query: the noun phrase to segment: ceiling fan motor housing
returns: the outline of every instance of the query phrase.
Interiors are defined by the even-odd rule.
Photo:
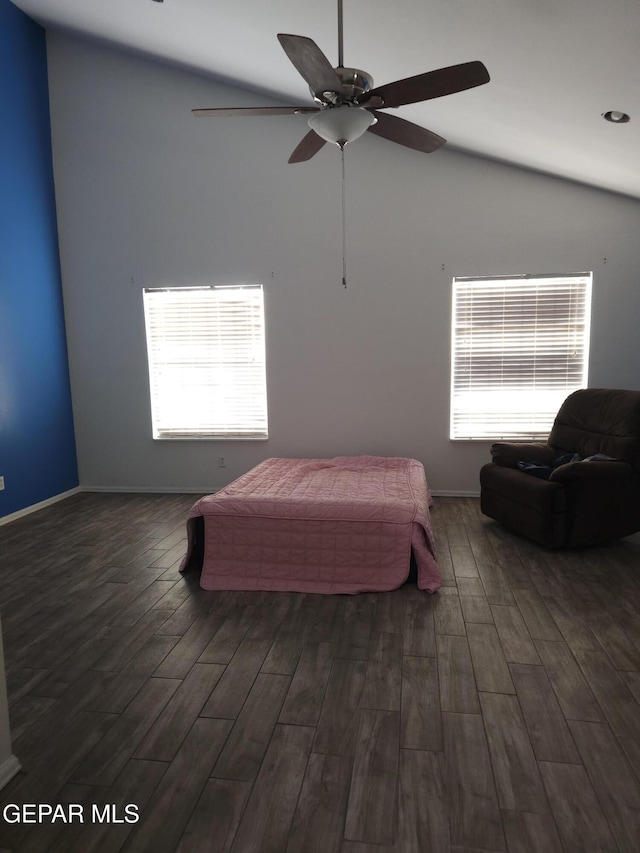
[[[373,84],[373,77],[360,69],[339,66],[334,69],[343,86],[343,92],[339,93],[328,91],[316,92],[310,87],[311,94],[316,102],[321,105],[345,103],[353,103],[372,88]]]

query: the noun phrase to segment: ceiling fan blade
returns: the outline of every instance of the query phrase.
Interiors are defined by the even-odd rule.
[[[369,99],[375,96],[383,99],[385,108],[401,106],[444,96],[485,84],[490,80],[489,72],[481,61],[473,61],[436,70],[390,83],[372,90],[358,100],[361,105],[366,106]]]
[[[310,107],[300,107],[289,106],[285,107],[250,107],[228,108],[205,108],[193,109],[192,113],[197,116],[211,116],[220,117],[243,116],[282,115],[291,115],[316,112],[318,108]]]
[[[291,61],[301,75],[307,82],[314,93],[333,92],[344,96],[346,93],[342,83],[328,59],[312,39],[302,36],[287,34],[278,34],[277,38]]]
[[[289,158],[288,163],[294,163],[303,162],[312,158],[326,143],[315,131],[311,130],[305,136],[294,150]]]
[[[438,149],[446,143],[446,139],[422,127],[395,116],[373,111],[374,115],[378,119],[377,123],[372,125],[368,128],[370,132],[389,140],[421,152],[430,153]]]

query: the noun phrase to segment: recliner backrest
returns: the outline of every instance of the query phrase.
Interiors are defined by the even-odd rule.
[[[553,447],[585,457],[600,453],[628,462],[640,474],[640,391],[613,389],[589,389],[580,389],[568,396],[558,412],[547,443]]]

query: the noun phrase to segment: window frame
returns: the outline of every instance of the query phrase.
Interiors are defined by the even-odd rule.
[[[449,436],[451,441],[538,441],[547,438],[556,413],[564,399],[573,391],[588,384],[589,358],[593,272],[454,277],[452,284],[450,416]],[[576,287],[578,309],[572,305],[570,296],[564,324],[567,328],[564,344],[567,351],[571,334],[582,328],[577,350],[583,354],[579,371],[579,381],[562,384],[554,378],[536,379],[537,342],[541,339],[540,352],[547,356],[551,351],[549,340],[562,344],[562,334],[552,327],[562,325],[561,314],[553,314],[553,323],[549,318],[549,307],[556,311],[562,304],[560,293],[563,286],[569,294],[572,287]],[[514,350],[504,333],[510,312],[504,309],[507,290],[511,283],[516,294],[520,291],[521,301],[517,307],[521,314],[519,333],[525,341],[528,335],[536,344],[523,345],[523,361],[533,360],[534,367],[527,375],[521,366],[509,366],[509,355],[513,359]],[[464,395],[464,385],[459,381],[461,353],[466,347],[460,343],[459,327],[463,324],[458,315],[466,310],[470,318],[471,330],[467,337],[478,336],[480,343],[466,345],[469,362],[478,374],[475,392],[470,378],[467,396],[475,395],[478,407],[475,423],[470,399],[466,411],[466,430],[459,399]],[[543,306],[547,314],[538,324],[538,300],[545,286],[551,291],[556,288],[555,305],[548,301]],[[468,309],[475,285],[480,306],[476,311],[485,323],[473,326],[473,308]],[[480,361],[483,346],[490,355],[493,347],[495,363],[481,368],[473,364],[473,357]],[[492,284],[496,292],[495,301],[497,306],[500,287],[504,292],[502,296],[503,310],[489,315]],[[492,373],[497,373],[497,351],[508,366],[492,391]],[[546,408],[527,408],[532,394],[537,395]],[[525,301],[523,297],[523,282],[529,282],[537,288]],[[527,310],[534,301],[536,306],[535,323],[527,323]],[[502,322],[502,339],[490,329],[491,321]],[[559,366],[563,359],[569,364],[569,352],[561,350],[553,365]],[[513,426],[524,413],[531,416],[531,422],[518,428]],[[514,380],[520,370],[527,379],[519,388]],[[461,309],[460,290],[467,288],[465,309]],[[514,408],[509,412],[504,402],[513,394]],[[487,406],[486,401],[492,393],[495,409]],[[510,419],[512,428],[504,429]],[[499,348],[492,346],[500,339]]]
[[[269,439],[266,364],[266,319],[264,286],[260,284],[236,285],[172,286],[143,289],[143,306],[147,351],[152,438],[156,441],[262,441]],[[187,294],[198,295],[233,294],[241,291],[259,293],[257,323],[255,312],[248,301],[245,322],[252,335],[251,339],[239,337],[241,346],[248,351],[259,352],[260,356],[254,370],[254,381],[247,381],[247,392],[258,393],[259,415],[255,416],[253,424],[246,422],[244,429],[234,423],[234,428],[224,429],[210,421],[199,426],[187,423],[168,425],[160,414],[158,399],[163,389],[156,384],[156,373],[159,368],[151,319],[151,302],[160,294]],[[184,362],[180,368],[174,364],[174,387],[178,384],[176,380],[180,373],[195,368],[199,368],[210,374],[221,373],[239,365],[246,368],[247,362],[237,361],[229,367],[229,349],[220,349],[220,333],[223,323],[216,325],[213,320],[207,333],[218,337],[218,349],[213,341],[203,341],[200,333],[194,333],[193,325],[189,325],[190,335],[195,334],[201,353],[204,348],[217,353],[217,358],[206,359],[200,354],[190,366]],[[193,392],[224,388],[224,383],[213,381],[210,375],[208,380],[190,385]],[[212,298],[212,307],[208,308],[212,315],[220,312],[220,305],[233,300],[231,295],[228,301],[222,298],[218,304]],[[242,396],[238,395],[232,400],[242,408]],[[248,408],[255,407],[255,398],[251,398]],[[189,306],[186,299],[182,308]],[[249,398],[244,397],[245,408]],[[188,403],[193,406],[194,396]],[[227,354],[227,362],[222,358]]]

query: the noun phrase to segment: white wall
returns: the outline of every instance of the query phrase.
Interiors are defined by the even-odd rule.
[[[488,443],[453,443],[448,439],[450,360],[450,294],[452,276],[594,270],[594,284],[590,385],[640,388],[639,202],[444,149],[426,157],[368,134],[347,150],[348,289],[341,288],[340,159],[338,148],[327,146],[308,164],[287,165],[288,156],[307,129],[303,117],[195,119],[191,107],[262,104],[260,97],[196,76],[55,33],[48,40],[55,172],[70,364],[81,484],[91,487],[212,489],[226,483],[268,456],[325,456],[366,453],[417,457],[424,463],[430,485],[435,492],[477,492],[478,469],[488,458]],[[153,442],[151,436],[142,297],[142,287],[262,281],[266,289],[270,439],[266,442]],[[216,468],[218,454],[228,459],[226,470]]]

